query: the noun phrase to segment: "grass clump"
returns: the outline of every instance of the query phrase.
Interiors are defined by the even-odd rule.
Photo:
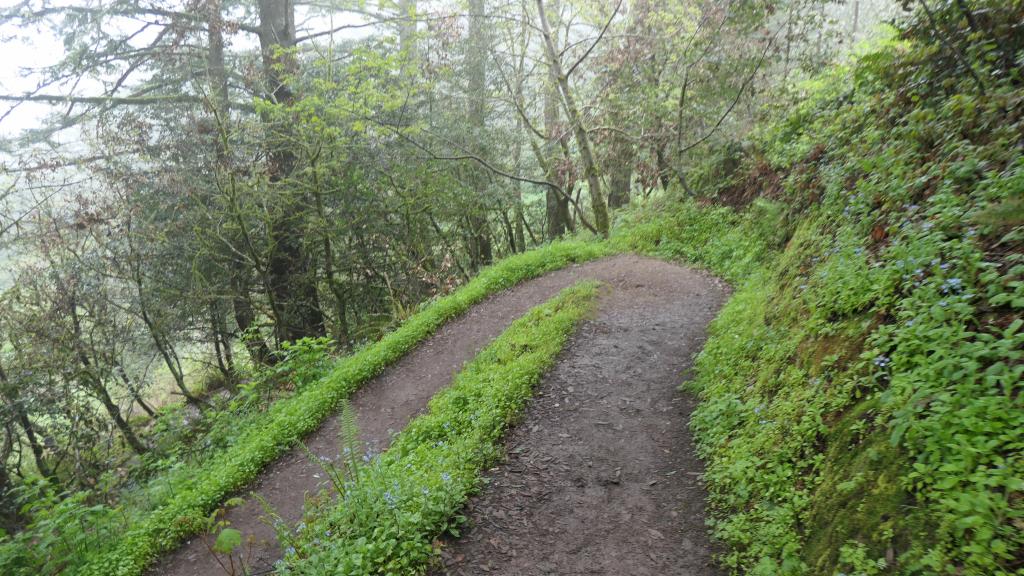
[[[282,575],[418,574],[433,556],[432,540],[446,530],[457,534],[458,512],[467,498],[478,487],[480,471],[500,456],[500,439],[511,422],[518,416],[544,372],[550,367],[579,322],[593,309],[598,289],[596,282],[585,282],[563,290],[558,296],[525,314],[467,364],[450,386],[431,399],[428,413],[413,420],[385,452],[364,465],[346,464],[348,472],[336,482],[337,497],[312,508],[296,532],[281,529],[279,533],[287,553],[278,570]]]
[[[560,242],[506,259],[485,270],[460,290],[431,302],[384,338],[338,361],[324,378],[299,385],[294,395],[273,403],[265,412],[255,412],[234,423],[236,433],[228,446],[203,460],[201,466],[183,470],[181,466],[149,483],[159,489],[160,499],[146,501],[146,508],[117,507],[110,514],[90,513],[104,520],[89,530],[110,532],[112,524],[120,537],[61,558],[58,547],[43,551],[30,541],[31,530],[0,543],[0,570],[9,575],[38,574],[39,558],[59,561],[65,574],[96,576],[135,576],[142,573],[161,553],[171,550],[186,537],[201,530],[208,514],[256,478],[263,468],[320,425],[350,393],[391,364],[448,321],[491,294],[572,263],[594,259],[611,252],[605,245],[576,242]],[[58,543],[67,539],[55,538]]]

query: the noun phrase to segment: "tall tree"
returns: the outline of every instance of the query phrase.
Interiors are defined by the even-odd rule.
[[[324,316],[320,306],[316,280],[315,263],[305,241],[303,227],[310,204],[306,195],[290,186],[288,180],[296,168],[296,158],[290,136],[291,107],[295,102],[295,95],[291,86],[298,71],[296,53],[295,7],[293,0],[259,0],[260,39],[267,98],[274,106],[264,114],[268,141],[267,145],[269,186],[275,193],[274,216],[269,226],[271,248],[267,263],[268,281],[268,294],[272,299],[276,322],[275,326],[279,339],[292,341],[311,336],[322,336],[325,332]]]
[[[561,61],[561,55],[556,46],[547,14],[544,0],[536,0],[539,19],[544,42],[547,61],[556,80],[560,95],[577,143],[583,170],[583,175],[587,182],[596,229],[602,236],[608,236],[610,229],[610,223],[606,201],[602,190],[600,172],[596,162],[590,137],[569,81],[570,75],[589,53],[585,54],[566,71]],[[608,25],[607,24],[594,42],[593,47],[600,41]],[[621,2],[609,18],[609,25],[616,14]]]

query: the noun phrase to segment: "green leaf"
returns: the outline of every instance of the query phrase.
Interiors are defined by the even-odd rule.
[[[240,531],[232,528],[224,528],[219,534],[213,546],[213,551],[222,554],[231,554],[242,542],[242,536]]]

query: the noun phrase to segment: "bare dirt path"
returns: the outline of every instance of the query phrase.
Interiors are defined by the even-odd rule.
[[[704,519],[705,492],[700,477],[703,467],[697,458],[687,424],[696,399],[676,390],[705,338],[705,328],[727,296],[726,286],[706,275],[661,262],[628,258],[598,277],[612,286],[612,292],[603,298],[597,318],[582,325],[551,372],[544,378],[522,421],[508,434],[506,461],[486,474],[490,484],[466,506],[469,526],[460,539],[446,542],[434,576],[497,574],[509,576],[575,575],[688,576],[716,574]]]
[[[552,555],[550,538],[515,539],[523,523],[542,521],[546,529],[563,525],[568,532],[561,547],[581,547],[587,557],[596,558],[606,550],[614,557],[608,538],[638,545],[644,554],[659,548],[658,554],[689,555],[685,542],[692,543],[697,564],[705,565],[707,554],[702,515],[703,491],[694,475],[701,469],[684,426],[691,402],[674,392],[680,375],[702,340],[704,327],[726,296],[725,285],[704,274],[648,258],[625,254],[563,269],[496,294],[449,323],[381,375],[366,383],[352,398],[363,441],[377,451],[386,449],[392,435],[425,409],[428,400],[451,381],[453,374],[515,319],[569,285],[586,278],[600,279],[614,288],[603,304],[599,318],[584,325],[560,364],[544,382],[543,395],[530,409],[526,424],[512,434],[513,458],[483,497],[473,502],[472,509],[483,513],[469,536],[449,550],[464,560],[453,565],[456,573],[477,574],[488,561],[498,565],[495,549],[473,544],[482,538],[489,547],[486,524],[502,521],[486,512],[519,509],[520,528],[506,534],[503,546],[520,560],[507,574],[542,574],[542,562],[549,562],[557,574],[596,573],[578,570],[571,554]],[[273,463],[248,490],[265,498],[285,520],[294,523],[301,518],[304,499],[327,485],[322,471],[298,448]],[[253,542],[245,563],[256,572],[268,571],[281,554],[272,530],[262,521],[263,509],[249,496],[244,504],[228,511],[227,520]],[[157,563],[150,575],[213,576],[226,574],[197,536]],[[304,441],[315,456],[338,457],[338,421],[332,418]],[[530,472],[521,479],[531,484],[509,483],[532,497],[520,498],[502,488],[501,479],[515,473],[509,466]],[[652,547],[644,535],[651,536],[644,523],[662,534],[661,545]],[[600,508],[577,518],[567,512],[596,505]],[[672,469],[679,471],[648,487],[647,483]],[[570,397],[570,411],[558,402],[562,395]],[[627,572],[601,569],[597,573],[622,574]],[[604,530],[601,540],[592,528]]]

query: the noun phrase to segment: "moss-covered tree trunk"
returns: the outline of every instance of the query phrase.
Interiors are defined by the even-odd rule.
[[[582,116],[569,83],[567,74],[563,69],[558,51],[555,45],[543,0],[537,0],[537,4],[548,64],[557,81],[557,85],[579,148],[579,152],[591,201],[591,208],[594,213],[594,226],[601,235],[607,237],[610,229],[610,223],[607,206],[602,189],[599,170],[597,166],[589,135],[583,123]]]
[[[271,191],[275,196],[275,212],[268,224],[271,246],[267,267],[269,285],[265,287],[275,302],[275,328],[279,340],[293,341],[304,337],[321,336],[325,333],[324,316],[320,307],[314,258],[312,251],[305,241],[303,230],[310,204],[304,193],[290,188],[287,181],[298,163],[290,142],[290,126],[288,108],[296,100],[289,83],[297,68],[295,54],[296,38],[293,0],[259,0],[260,31],[259,36],[268,98],[284,109],[282,114],[264,116],[268,137],[267,148],[269,163],[268,170]]]

